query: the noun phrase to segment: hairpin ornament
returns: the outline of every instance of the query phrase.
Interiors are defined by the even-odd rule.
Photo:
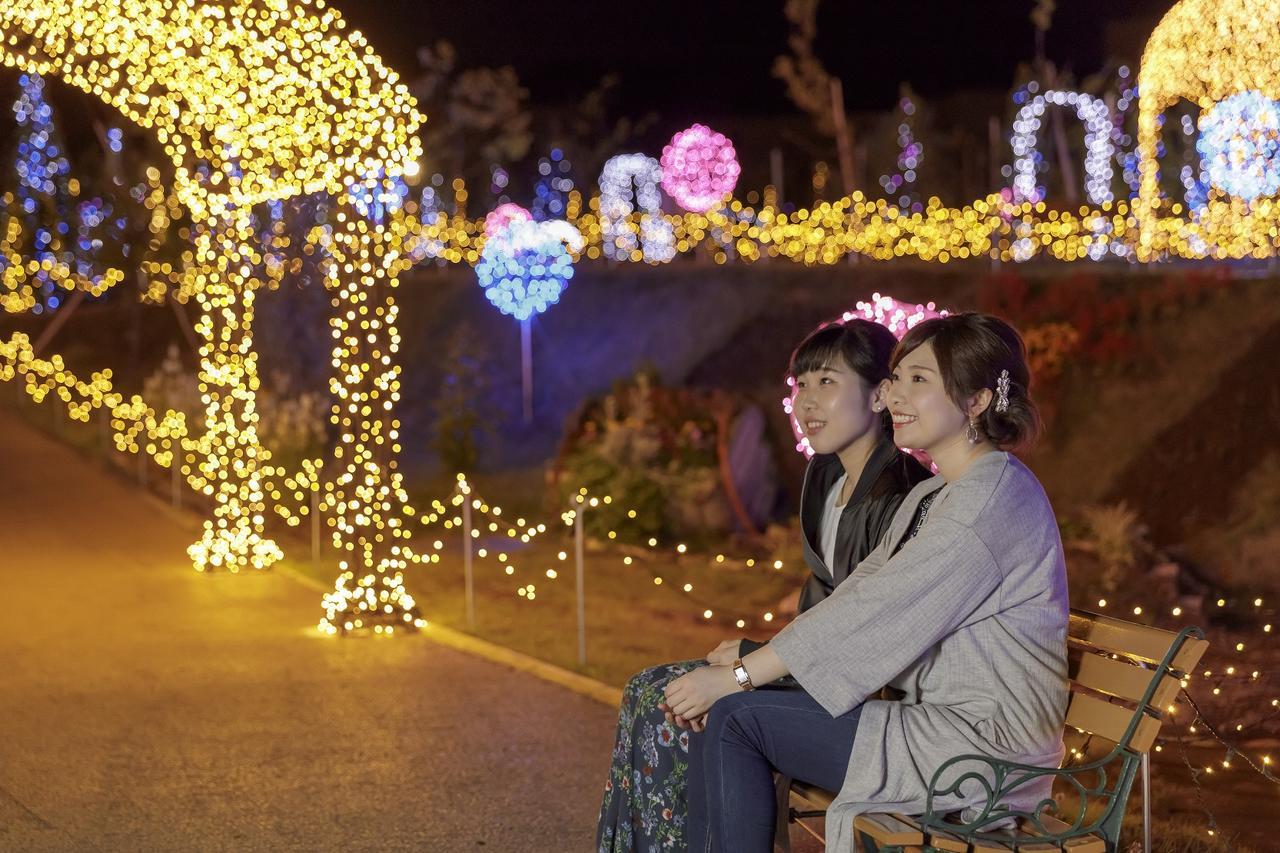
[[[997,381],[997,389],[996,387],[997,398],[995,410],[998,414],[1008,411],[1010,380],[1009,373],[1006,368],[1001,374]]]

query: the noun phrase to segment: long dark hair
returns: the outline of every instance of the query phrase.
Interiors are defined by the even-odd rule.
[[[906,334],[893,353],[891,363],[894,370],[905,356],[923,344],[930,343],[937,360],[947,395],[963,412],[966,408],[966,400],[984,387],[993,391],[992,401],[977,421],[979,430],[999,448],[1012,451],[1030,449],[1042,429],[1037,407],[1030,395],[1031,379],[1024,342],[1017,330],[1001,319],[987,314],[971,312],[930,319],[919,323]],[[1008,371],[1008,407],[1003,413],[996,410],[998,382],[1003,371]]]

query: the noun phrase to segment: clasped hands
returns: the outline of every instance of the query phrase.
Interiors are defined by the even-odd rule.
[[[663,691],[666,701],[658,705],[665,715],[668,722],[680,728],[700,733],[705,727],[707,714],[713,704],[722,697],[740,689],[732,671],[731,666],[738,656],[740,640],[724,640],[705,657],[710,666],[695,669],[670,682]]]

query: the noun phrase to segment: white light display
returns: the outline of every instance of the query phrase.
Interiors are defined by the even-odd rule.
[[[1197,144],[1204,168],[1213,186],[1231,195],[1250,201],[1276,194],[1280,189],[1280,165],[1277,161],[1277,154],[1280,149],[1280,119],[1276,102],[1256,91],[1247,91],[1227,97],[1201,115],[1199,125],[1201,134]]]
[[[1014,187],[1016,201],[1040,201],[1043,194],[1035,182],[1037,138],[1042,116],[1049,105],[1071,106],[1085,126],[1086,155],[1085,159],[1086,191],[1091,202],[1100,205],[1115,200],[1111,190],[1113,145],[1111,140],[1112,126],[1110,109],[1102,100],[1083,93],[1050,90],[1035,97],[1018,111],[1013,123]]]
[[[639,153],[613,156],[605,163],[599,179],[601,192],[599,204],[602,235],[602,250],[606,256],[618,260],[642,260],[652,263],[663,263],[671,260],[675,254],[674,227],[661,213],[661,196],[658,186],[663,176],[661,164],[655,159]],[[630,218],[634,211],[633,198],[641,213],[638,226]]]

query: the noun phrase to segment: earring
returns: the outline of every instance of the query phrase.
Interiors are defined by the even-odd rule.
[[[966,431],[967,438],[970,444],[977,444],[980,440],[981,436],[978,430],[976,416],[971,416]]]
[[[878,412],[880,412],[882,407],[879,403],[875,403],[877,404],[873,404],[873,411]]]

